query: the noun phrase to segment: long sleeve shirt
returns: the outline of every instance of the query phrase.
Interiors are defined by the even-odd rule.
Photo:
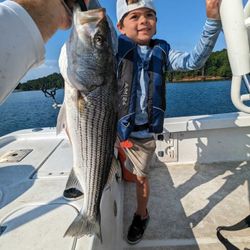
[[[205,63],[212,52],[218,37],[221,30],[221,21],[209,19],[207,19],[204,26],[202,34],[197,44],[191,52],[184,52],[176,50],[171,48],[168,55],[166,55],[167,59],[167,71],[185,71],[198,69],[202,67]],[[148,89],[149,83],[149,79],[146,71],[144,66],[141,67],[141,72],[139,72],[137,94],[137,100],[135,122],[136,125],[140,125],[148,123],[147,104]],[[151,57],[151,53],[152,49],[147,46],[138,46],[138,52],[142,65],[147,65]],[[152,137],[152,133],[149,133],[147,129],[142,131],[132,132],[130,136],[136,138],[148,138]]]
[[[168,71],[185,71],[198,69],[202,67],[205,63],[212,52],[222,27],[220,20],[207,19],[204,26],[201,37],[198,42],[194,48],[191,52],[184,52],[172,49],[171,48],[169,54],[169,58]]]
[[[0,105],[5,100],[8,95],[12,92],[28,70],[39,65],[43,62],[45,52],[44,43],[40,32],[35,23],[25,9],[15,2],[11,1],[6,1],[0,4],[0,32],[1,36],[0,47]]]

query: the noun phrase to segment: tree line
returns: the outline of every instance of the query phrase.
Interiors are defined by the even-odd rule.
[[[59,88],[57,89],[63,88],[64,84],[64,80],[61,74],[57,73],[53,73],[53,74],[43,77],[34,80],[30,80],[24,83],[19,83],[19,84],[16,89],[17,90],[23,91],[36,90],[40,90],[44,88],[48,89]]]
[[[226,49],[220,50],[222,51],[213,52],[206,63],[204,67],[198,70],[191,71],[185,72],[171,72],[166,73],[166,80],[171,82],[182,81],[207,80],[224,79],[228,79],[232,77],[232,75],[229,63]],[[19,83],[16,89],[21,91],[36,90],[40,90],[43,88],[49,89],[56,88],[63,88],[64,84],[63,77],[58,73],[53,73],[53,74],[33,80],[30,80],[24,83]]]
[[[215,52],[212,53],[203,68],[196,70],[184,72],[167,72],[166,77],[167,81],[173,82],[178,81],[184,81],[188,80],[193,81],[197,79],[198,80],[209,80],[224,79],[224,80],[232,78],[232,74],[228,58],[227,51],[228,50],[224,49],[223,50]]]

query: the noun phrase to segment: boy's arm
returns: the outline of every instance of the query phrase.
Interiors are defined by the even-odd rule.
[[[221,21],[219,20],[207,19],[205,23],[202,35],[197,45],[196,45],[191,53],[178,51],[176,50],[170,49],[168,57],[168,62],[167,69],[170,71],[185,71],[198,69],[203,66],[210,55],[214,47],[218,37],[221,30]]]

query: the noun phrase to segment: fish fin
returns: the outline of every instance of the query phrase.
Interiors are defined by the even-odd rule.
[[[79,91],[77,91],[76,99],[78,111],[82,113],[83,112],[87,101],[85,96],[84,95],[84,94]]]
[[[120,167],[118,161],[115,157],[113,157],[110,170],[109,173],[107,181],[104,189],[108,189],[112,184],[115,178],[116,179],[120,177],[119,174],[119,169]]]
[[[65,130],[67,126],[66,125],[66,108],[64,103],[60,109],[57,119],[57,123],[56,132],[57,135],[61,133],[64,128]]]
[[[95,220],[91,220],[86,216],[80,213],[75,219],[66,231],[64,235],[64,237],[69,236],[79,238],[83,237],[85,235],[94,235],[94,234],[102,241],[101,229],[100,225],[100,221],[99,219]]]
[[[75,188],[81,191],[82,193],[83,191],[82,187],[75,173],[74,169],[73,167],[68,178],[65,189]]]

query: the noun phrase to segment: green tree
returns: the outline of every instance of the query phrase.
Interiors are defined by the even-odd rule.
[[[186,72],[173,72],[169,73],[169,71],[166,75],[166,80],[177,81],[181,80],[185,78],[189,78],[200,77],[200,79],[204,79],[201,77],[219,77],[227,79],[232,77],[232,75],[230,65],[228,60],[227,51],[228,50],[224,49],[220,51],[213,52],[207,61],[203,68],[198,70]]]

